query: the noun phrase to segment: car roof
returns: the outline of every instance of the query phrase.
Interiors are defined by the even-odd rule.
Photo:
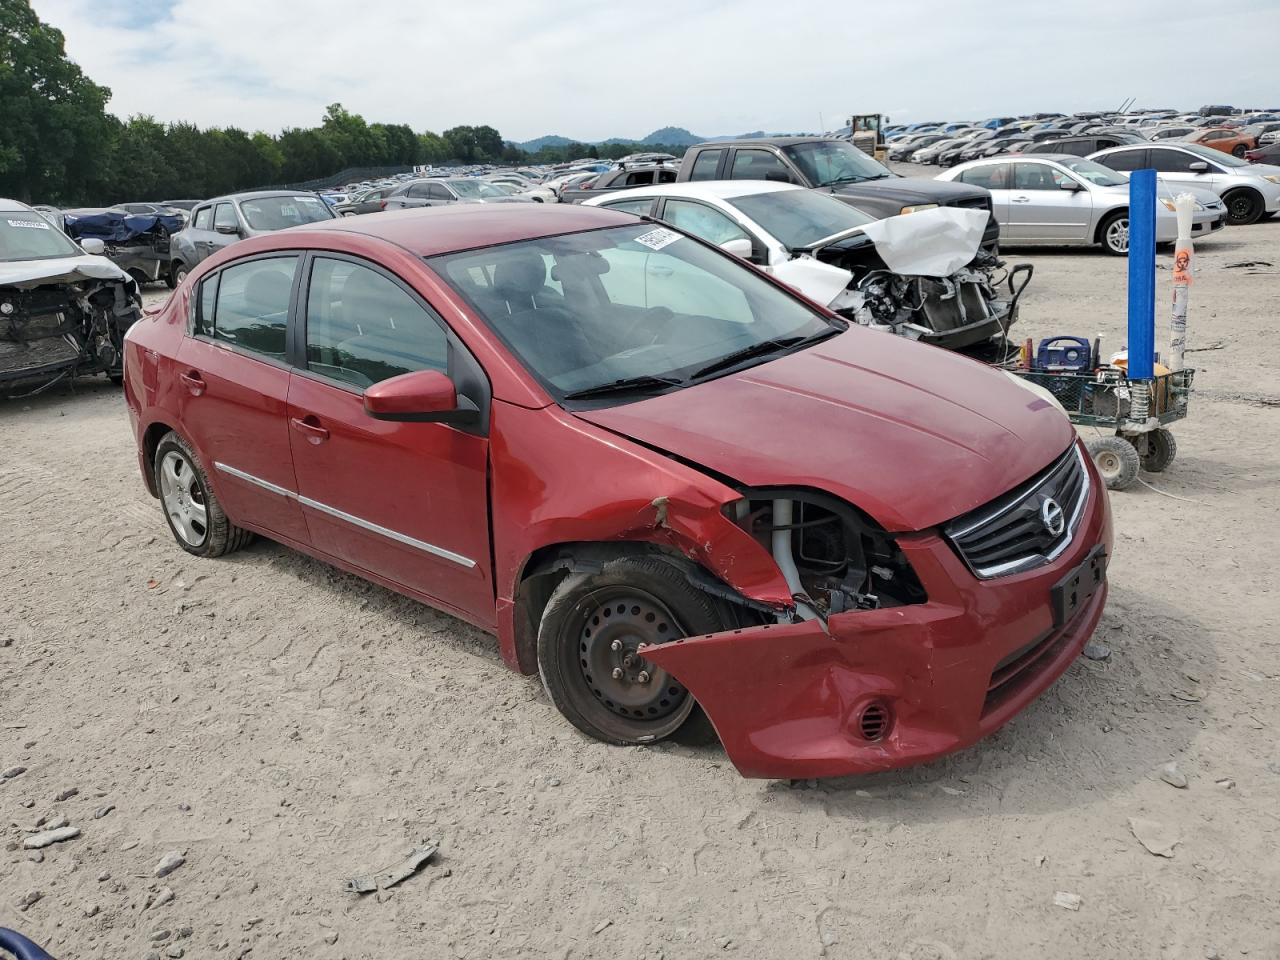
[[[210,204],[222,201],[241,201],[252,199],[285,196],[301,196],[316,197],[315,192],[308,190],[267,190],[236,193],[219,196],[202,202],[202,204]]]
[[[710,147],[766,145],[783,146],[820,141],[839,142],[849,142],[847,138],[832,136],[791,136],[789,137],[767,137],[709,141],[695,145],[699,147]],[[923,134],[931,131],[915,131]]]
[[[711,197],[722,199],[777,192],[804,190],[804,188],[794,184],[770,181],[738,180],[704,181],[677,183],[638,187],[615,193],[607,193],[591,200],[601,203],[606,199],[626,199],[649,196],[680,197],[696,198],[701,197]]]
[[[0,197],[0,209],[11,211],[27,211],[33,209],[23,202],[7,198]]]
[[[512,204],[453,205],[417,208],[329,220],[306,225],[307,231],[334,231],[363,235],[391,242],[421,257],[614,226],[635,224],[635,217],[621,212],[575,204]]]

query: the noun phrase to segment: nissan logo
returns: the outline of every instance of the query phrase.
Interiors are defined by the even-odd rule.
[[[1059,536],[1065,530],[1065,514],[1060,505],[1053,498],[1047,498],[1041,503],[1040,514],[1040,519],[1046,531],[1052,536]]]

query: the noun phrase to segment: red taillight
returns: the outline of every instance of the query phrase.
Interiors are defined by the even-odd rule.
[[[380,200],[380,205],[379,207],[380,211],[385,210],[387,206],[387,200]]]

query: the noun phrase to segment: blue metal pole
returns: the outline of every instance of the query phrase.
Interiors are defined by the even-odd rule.
[[[1151,379],[1154,375],[1155,325],[1155,268],[1156,174],[1155,170],[1136,170],[1130,176],[1128,282],[1128,377],[1132,379]]]

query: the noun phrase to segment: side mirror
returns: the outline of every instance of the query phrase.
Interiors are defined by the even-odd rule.
[[[1078,182],[1069,179],[1059,184],[1060,189],[1071,192],[1080,192],[1083,188]]]
[[[218,234],[227,235],[239,236],[240,230],[237,225],[225,224],[217,224],[214,229]]]
[[[86,254],[95,255],[104,255],[107,246],[103,240],[96,238],[88,238],[80,241],[81,248]]]
[[[745,260],[751,258],[753,251],[753,245],[751,240],[746,237],[739,237],[724,242],[719,245],[721,249],[727,253]]]
[[[1209,167],[1208,163],[1204,161],[1193,161],[1188,165],[1188,169],[1193,172],[1200,173],[1208,171]]]
[[[366,389],[363,396],[366,414],[375,419],[396,422],[418,422],[471,423],[479,411],[469,399],[457,397],[455,385],[443,372],[429,370],[411,372],[387,379]]]
[[[789,183],[794,183],[794,179],[788,174],[784,172],[774,171],[768,171],[763,178],[767,181]]]

